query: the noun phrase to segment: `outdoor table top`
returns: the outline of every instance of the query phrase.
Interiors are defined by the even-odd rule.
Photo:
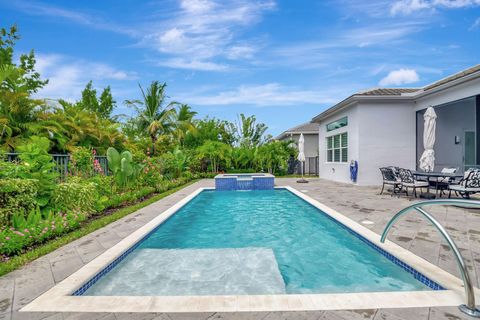
[[[463,177],[463,174],[457,173],[451,173],[433,172],[414,171],[412,171],[413,174],[417,176],[434,177],[445,177],[456,178]]]

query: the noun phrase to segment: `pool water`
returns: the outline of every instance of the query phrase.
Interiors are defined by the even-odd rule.
[[[327,293],[431,290],[403,269],[382,255],[318,209],[285,189],[262,191],[203,191],[153,232],[127,257],[86,291],[85,295],[188,295],[211,294]]]

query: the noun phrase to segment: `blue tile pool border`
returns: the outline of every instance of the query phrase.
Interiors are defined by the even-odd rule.
[[[445,288],[433,280],[429,278],[409,265],[383,249],[355,231],[346,226],[328,214],[309,202],[295,194],[286,188],[275,188],[275,190],[286,190],[295,196],[298,197],[316,209],[322,214],[353,235],[370,247],[413,276],[414,278],[433,290],[445,290]],[[169,217],[144,236],[132,246],[119,256],[116,258],[99,272],[71,294],[73,296],[81,296],[93,285],[101,278],[104,276],[114,268],[132,252],[144,242],[150,235],[156,231],[171,217],[177,212],[175,212]],[[189,204],[199,195],[203,192],[215,192],[215,190],[208,189],[204,189],[179,209],[177,211]],[[252,192],[256,192],[253,189]]]

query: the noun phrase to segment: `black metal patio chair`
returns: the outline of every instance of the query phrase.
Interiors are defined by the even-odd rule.
[[[431,186],[435,187],[437,189],[436,190],[440,191],[440,196],[441,196],[446,193],[446,192],[449,188],[450,185],[455,184],[455,178],[451,177],[445,177],[443,178],[437,179],[436,181],[432,181],[430,182]],[[446,167],[441,170],[441,173],[444,173],[453,174],[457,172],[459,168],[457,167]]]
[[[465,172],[464,177],[460,180],[458,184],[452,184],[448,186],[449,192],[449,199],[451,196],[453,190],[458,197],[459,195],[464,198],[469,198],[473,194],[480,192],[480,169],[470,169]]]
[[[380,169],[382,176],[383,180],[382,189],[380,194],[383,194],[385,186],[390,186],[392,187],[391,192],[391,196],[401,191],[402,187],[402,184],[394,169],[391,167],[382,167]]]
[[[423,188],[428,188],[430,184],[426,181],[422,181],[415,179],[415,178],[411,170],[402,168],[399,169],[399,174],[402,186],[403,188],[404,186],[407,197],[408,195],[408,191],[409,189],[413,189],[413,193],[414,197],[418,197],[416,191],[419,187],[422,191]]]

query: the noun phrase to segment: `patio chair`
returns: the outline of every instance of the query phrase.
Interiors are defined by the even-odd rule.
[[[446,190],[448,190],[449,185],[453,184],[455,182],[455,178],[447,177],[443,177],[445,178],[441,178],[436,181],[431,182],[438,191],[440,191],[440,195],[443,195]],[[457,172],[459,168],[453,167],[449,167],[451,168],[442,168],[441,173],[453,174]]]
[[[392,189],[391,196],[400,191],[402,186],[401,182],[398,177],[393,168],[389,167],[381,167],[380,169],[383,179],[383,183],[381,193],[382,195],[386,184],[387,185],[392,187]]]
[[[412,172],[408,169],[400,168],[399,170],[399,174],[401,181],[402,185],[405,189],[406,194],[408,197],[408,191],[410,187],[411,189],[412,187],[414,196],[417,197],[417,195],[416,191],[419,187],[421,189],[429,187],[429,183],[426,181],[422,181],[415,179],[415,178]]]
[[[465,172],[464,177],[460,180],[458,184],[449,184],[449,199],[453,190],[456,194],[468,199],[471,195],[480,192],[480,169],[470,169]]]

